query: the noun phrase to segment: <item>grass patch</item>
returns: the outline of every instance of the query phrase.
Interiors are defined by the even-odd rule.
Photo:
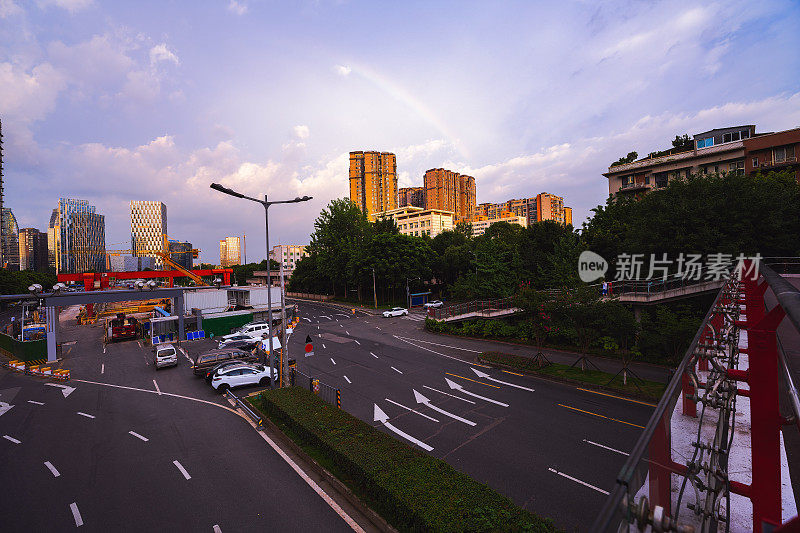
[[[589,385],[599,386],[605,389],[618,391],[629,396],[633,396],[658,402],[663,394],[667,384],[644,380],[639,380],[629,375],[626,385],[623,385],[622,375],[617,376],[613,382],[609,383],[614,375],[601,371],[589,369],[583,371],[578,367],[572,367],[563,364],[553,363],[543,368],[539,368],[537,364],[531,358],[523,356],[496,352],[485,352],[478,355],[479,361],[491,364],[495,364],[528,373],[556,378]]]
[[[324,402],[307,390],[297,386],[269,391],[247,399],[251,404],[267,416],[310,455],[349,487],[363,501],[401,531],[521,531],[544,532],[558,531],[550,520],[539,517],[515,505],[511,500],[454,469],[444,461],[430,456],[376,429],[357,418]]]

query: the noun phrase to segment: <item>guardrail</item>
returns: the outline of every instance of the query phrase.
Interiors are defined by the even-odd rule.
[[[458,304],[454,304],[441,308],[428,310],[428,316],[436,320],[441,320],[449,317],[458,316],[470,313],[484,313],[494,311],[514,308],[514,300],[512,296],[507,298],[487,300],[475,300],[468,302]]]
[[[263,419],[254,412],[247,403],[242,400],[238,397],[229,389],[225,393],[227,397],[233,400],[239,408],[241,408],[245,413],[256,425],[259,430],[263,430]]]

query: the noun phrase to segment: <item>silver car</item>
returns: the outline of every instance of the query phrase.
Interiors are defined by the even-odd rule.
[[[163,367],[172,366],[177,366],[178,362],[177,354],[176,350],[172,344],[165,344],[161,345],[158,345],[155,349],[154,365],[157,370]]]

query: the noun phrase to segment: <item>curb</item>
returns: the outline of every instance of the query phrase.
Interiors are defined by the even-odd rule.
[[[278,428],[276,424],[266,416],[262,416],[263,428],[257,430],[265,433],[268,427],[270,435],[275,437],[283,445],[287,447],[307,464],[314,472],[328,483],[340,495],[356,509],[380,531],[391,533],[399,532],[377,513],[365,504],[342,482],[313,459],[295,442]]]

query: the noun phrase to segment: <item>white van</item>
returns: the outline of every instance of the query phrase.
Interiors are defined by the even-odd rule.
[[[264,322],[258,322],[245,325],[240,328],[235,332],[224,336],[219,340],[223,341],[243,335],[251,338],[255,340],[259,340],[269,333],[268,324]]]

